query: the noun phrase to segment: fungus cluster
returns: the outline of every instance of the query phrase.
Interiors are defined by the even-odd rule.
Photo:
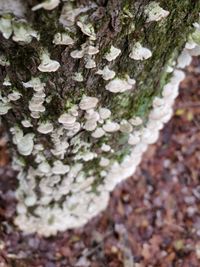
[[[27,156],[31,154],[33,149],[34,144],[33,140],[35,135],[33,133],[29,133],[24,135],[22,130],[17,127],[15,128],[11,128],[10,130],[13,135],[13,143],[16,144],[18,151],[21,155]]]
[[[46,93],[45,95],[44,88],[45,84],[41,82],[42,81],[38,78],[32,78],[31,80],[27,82],[23,82],[23,86],[26,88],[33,88],[34,92],[33,96],[29,102],[29,109],[31,112],[31,117],[34,118],[38,118],[40,117],[40,113],[43,113],[45,110],[45,106],[42,104],[44,104]]]
[[[156,141],[159,135],[159,131],[170,118],[172,114],[172,106],[177,95],[180,81],[184,78],[184,73],[176,68],[169,83],[164,86],[161,97],[156,97],[153,102],[153,107],[149,115],[149,119],[144,127],[141,117],[133,117],[128,120],[123,119],[118,123],[111,119],[112,115],[109,109],[102,107],[98,107],[99,103],[97,98],[84,95],[78,105],[70,108],[67,113],[63,113],[58,120],[61,125],[60,128],[54,129],[50,134],[55,143],[56,147],[52,151],[54,155],[60,156],[60,160],[56,159],[53,163],[48,162],[45,156],[45,149],[40,145],[35,143],[32,154],[37,156],[38,168],[34,169],[29,168],[28,175],[29,179],[23,179],[23,173],[22,168],[19,177],[20,185],[17,193],[19,196],[18,215],[15,221],[19,225],[23,225],[23,230],[29,233],[37,232],[47,236],[54,234],[59,230],[61,231],[72,227],[78,227],[82,225],[105,208],[108,202],[109,194],[119,182],[125,179],[134,172],[148,146]],[[99,148],[102,154],[96,152],[92,150],[91,144],[81,140],[78,135],[72,138],[70,142],[65,140],[65,131],[70,131],[73,127],[82,112],[83,112],[83,120],[78,122],[86,131],[91,132],[91,137],[96,138],[104,138],[106,134],[111,136],[117,131],[122,133],[128,135],[127,143],[132,147],[131,154],[125,157],[121,164],[116,161],[110,160],[109,154],[115,152],[108,142],[103,142]],[[84,171],[82,162],[92,161],[94,158],[98,159],[102,183],[97,186],[95,192],[91,191],[93,184],[96,179],[95,174]],[[64,155],[69,147],[69,145],[73,147],[71,152],[74,153],[74,163],[69,166],[64,159]],[[40,177],[39,188],[41,195],[39,199],[35,194],[36,177]],[[29,216],[28,207],[34,207],[34,212],[37,216]],[[18,133],[16,140],[21,140],[23,135]],[[95,123],[100,125],[93,130]],[[49,202],[53,204],[49,208]],[[56,202],[61,201],[59,206]]]
[[[25,43],[29,43],[31,42],[33,38],[35,38],[39,40],[40,37],[38,33],[30,27],[28,23],[24,20],[17,20],[13,18],[10,14],[6,14],[0,18],[0,31],[5,39],[9,39],[12,35],[12,40],[16,42]]]
[[[43,81],[47,78],[55,77],[55,73],[60,67],[60,62],[52,60],[49,52],[43,48],[39,50],[41,63],[38,67],[41,75],[23,83],[23,87],[28,90],[33,88],[33,95],[27,100],[29,112],[18,125],[11,128],[14,143],[19,153],[13,160],[13,167],[19,172],[18,176],[19,186],[16,193],[18,201],[15,223],[27,233],[37,233],[47,236],[53,235],[60,231],[81,226],[104,209],[107,205],[110,193],[118,183],[132,175],[148,146],[157,140],[159,131],[172,115],[172,106],[177,95],[180,81],[184,78],[183,72],[178,69],[190,63],[192,55],[200,54],[200,49],[196,42],[199,37],[199,24],[194,24],[197,32],[191,36],[182,54],[179,58],[176,66],[169,66],[168,73],[173,71],[171,81],[164,86],[161,95],[154,98],[148,120],[145,124],[140,117],[133,114],[126,118],[121,114],[115,114],[113,108],[105,105],[100,95],[88,90],[86,96],[78,92],[79,97],[63,96],[63,105],[58,112],[46,118],[43,113],[49,108],[45,104],[51,101],[52,94],[48,92],[46,85]],[[102,62],[97,66],[95,59],[96,55],[101,52],[94,26],[86,12],[97,8],[97,4],[91,3],[86,6],[82,5],[76,8],[76,1],[64,1],[59,22],[64,26],[63,31],[56,32],[51,43],[57,46],[67,46],[73,61],[81,59],[85,69],[97,69],[91,71],[95,75],[99,75],[105,82],[106,95],[128,92],[134,88],[136,82],[131,73],[121,74],[111,69],[115,60],[123,53],[120,49],[112,45],[109,50],[103,56]],[[7,15],[1,17],[0,30],[6,40],[12,37],[13,41],[21,43],[30,43],[34,37],[39,41],[39,35],[23,20],[17,21]],[[0,115],[5,115],[14,105],[13,101],[17,101],[24,96],[13,88],[11,82],[7,76],[2,84],[8,88],[5,96],[0,96]],[[168,16],[169,12],[160,7],[158,3],[153,1],[145,9],[146,22],[159,21]],[[137,41],[130,52],[129,57],[135,60],[146,60],[152,56],[152,51]],[[59,5],[60,0],[47,0],[33,7],[33,11],[43,8],[49,12]],[[117,160],[118,148],[114,144],[116,138],[121,147],[121,142],[129,149],[129,153],[124,157],[121,163]],[[81,68],[72,77],[73,81],[81,82],[85,81],[84,72]],[[83,33],[85,42],[77,48],[72,47],[77,40],[76,33]],[[34,163],[25,170],[25,163],[24,159],[29,155]],[[1,66],[10,66],[8,60],[1,54],[0,61]],[[80,84],[75,83],[78,91]]]

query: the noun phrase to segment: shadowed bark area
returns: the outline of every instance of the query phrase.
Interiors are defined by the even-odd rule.
[[[54,146],[51,135],[45,135],[38,132],[38,126],[48,121],[53,124],[54,129],[59,127],[58,118],[80,102],[84,95],[97,98],[99,106],[110,109],[112,120],[119,124],[123,120],[128,120],[136,116],[140,116],[145,124],[154,97],[160,95],[163,87],[169,80],[171,75],[166,69],[176,64],[177,58],[184,46],[189,35],[192,31],[192,24],[198,20],[200,5],[199,1],[177,1],[173,0],[167,1],[161,0],[157,4],[170,13],[162,19],[155,21],[149,19],[147,9],[155,1],[132,1],[128,0],[92,1],[75,1],[71,3],[62,3],[52,10],[46,10],[42,8],[35,11],[30,10],[40,1],[29,0],[23,2],[26,10],[23,17],[17,17],[12,14],[5,14],[2,10],[1,17],[11,16],[12,23],[25,23],[38,34],[39,38],[32,37],[31,42],[13,41],[13,32],[9,39],[0,34],[0,49],[1,55],[5,56],[9,64],[0,67],[1,95],[6,98],[9,92],[17,91],[22,97],[10,103],[11,109],[2,117],[2,121],[6,126],[8,130],[14,126],[22,128],[24,134],[31,133],[35,134],[35,144],[42,144],[45,149],[45,160],[52,165],[60,158],[50,153]],[[83,153],[82,148],[75,153],[78,141],[89,145],[88,151],[95,153],[96,157],[83,163],[83,169],[87,176],[94,175],[98,178],[93,181],[91,191],[96,192],[97,185],[101,184],[103,179],[100,174],[104,170],[99,165],[99,159],[101,144],[109,144],[113,149],[114,153],[109,153],[107,157],[111,163],[115,161],[121,162],[126,155],[130,154],[131,147],[127,143],[128,137],[127,133],[121,132],[106,135],[96,140],[91,135],[91,130],[87,131],[84,127],[68,138],[69,146],[61,162],[70,166],[77,162],[82,162],[82,158],[76,159],[76,155]],[[38,118],[31,117],[29,104],[33,96],[33,89],[25,88],[23,84],[37,77],[45,84],[45,109]],[[98,70],[102,70],[106,65],[116,73],[116,78],[126,80],[128,76],[136,82],[133,90],[128,90],[122,93],[113,93],[105,89],[109,81],[102,79],[102,75],[95,74]],[[41,72],[38,68],[41,62],[41,56],[48,51],[50,58],[60,63],[58,70],[54,72]],[[136,42],[152,51],[152,56],[146,60],[134,60],[129,56]],[[30,154],[24,157],[18,154],[16,146],[11,144],[15,155],[19,156],[27,169],[31,166],[36,169],[39,163],[35,161],[36,155]],[[68,33],[75,43],[66,46],[53,44],[54,36],[58,33]],[[87,55],[77,58],[71,56],[73,51],[83,49],[83,43],[86,48],[92,45],[98,48],[99,52],[92,56]],[[105,59],[105,55],[109,53],[111,45],[120,50],[120,54],[115,60],[109,61]],[[71,25],[66,19],[66,11],[64,11],[64,4],[71,12]],[[21,122],[29,119],[33,127],[22,127]],[[81,109],[78,116],[82,126],[84,122],[84,113]],[[80,82],[74,79],[75,73],[80,73],[84,79]],[[95,61],[95,67],[85,67],[91,58]],[[5,79],[9,79],[10,85],[5,85]],[[63,197],[56,202],[60,205],[63,201]],[[77,26],[79,22],[83,22],[83,28]],[[36,187],[36,192],[40,190]]]

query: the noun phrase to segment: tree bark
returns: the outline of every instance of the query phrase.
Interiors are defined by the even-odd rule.
[[[16,194],[18,201],[16,224],[23,230],[29,233],[36,232],[47,236],[66,229],[80,226],[104,209],[108,201],[109,193],[118,182],[130,175],[139,162],[142,155],[139,155],[131,169],[124,166],[133,149],[135,154],[146,149],[147,144],[153,142],[149,131],[147,141],[142,142],[142,135],[145,131],[153,101],[162,95],[163,87],[176,77],[180,77],[180,73],[173,74],[177,59],[184,47],[189,35],[193,32],[192,24],[199,19],[200,2],[185,0],[179,1],[172,0],[164,1],[101,0],[93,1],[84,0],[74,1],[50,1],[44,5],[38,6],[39,0],[3,0],[0,4],[0,52],[1,66],[0,70],[2,123],[6,126],[9,133],[14,166],[19,172],[18,178],[19,186]],[[122,173],[114,175],[118,170]]]

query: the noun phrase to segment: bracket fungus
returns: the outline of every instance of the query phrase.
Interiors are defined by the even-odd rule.
[[[152,56],[152,52],[147,48],[143,47],[142,46],[138,41],[137,43],[135,43],[130,54],[129,53],[129,57],[135,60],[145,60],[151,57]]]
[[[99,1],[42,0],[31,9],[34,11],[45,8],[25,20],[23,15],[16,18],[8,12],[0,16],[0,30],[4,43],[20,49],[20,53],[15,56],[11,50],[9,55],[0,53],[0,64],[3,68],[3,86],[0,98],[0,114],[13,123],[13,114],[16,115],[15,128],[11,128],[13,143],[16,147],[13,165],[18,172],[18,188],[16,194],[18,202],[16,224],[27,233],[38,233],[45,236],[53,235],[60,231],[81,226],[105,208],[108,202],[110,193],[117,184],[133,174],[149,144],[157,140],[159,131],[172,115],[172,106],[177,95],[180,81],[185,77],[179,69],[190,63],[192,55],[200,54],[200,46],[196,44],[200,38],[200,24],[195,24],[196,32],[192,34],[181,56],[176,60],[175,56],[171,57],[174,40],[165,43],[158,51],[157,47],[170,26],[173,20],[171,15],[168,27],[164,23],[149,23],[160,21],[170,14],[156,2],[150,0],[148,5],[142,4],[141,12],[133,14],[125,6],[119,14],[124,26],[117,25],[113,32],[105,32],[100,21],[106,13],[95,2]],[[162,54],[162,61],[154,69],[150,68]],[[22,58],[25,51],[29,55],[33,54],[33,59]],[[135,18],[138,14],[142,21],[138,28]],[[38,71],[31,64],[39,61]],[[25,3],[25,0],[2,0],[8,1]],[[145,27],[152,29],[146,37]],[[162,69],[157,78],[150,77]],[[131,91],[136,83],[137,78],[137,92]],[[44,21],[42,29],[36,32],[42,21]],[[61,59],[62,69],[58,61],[50,58]],[[158,30],[159,40],[154,40]],[[181,29],[180,25],[175,25],[174,29]],[[35,20],[40,13],[41,17],[39,21]],[[192,21],[193,14],[186,18]],[[117,12],[116,19],[112,24],[118,23]],[[15,58],[21,60],[13,64]],[[30,62],[30,72],[26,72]],[[59,6],[56,11],[48,12]],[[155,89],[158,80],[162,80]],[[22,113],[19,111],[23,102]],[[178,50],[183,43],[176,46]],[[45,29],[51,31],[47,35]],[[134,45],[129,47],[129,42]],[[163,86],[165,81],[169,83]],[[109,44],[110,40],[114,45]],[[132,6],[137,9],[137,5]],[[153,49],[153,54],[149,48]]]
[[[110,51],[105,54],[105,59],[110,62],[111,61],[115,60],[121,53],[121,50],[117,48],[112,45],[110,49]]]
[[[80,101],[79,106],[81,110],[87,110],[95,108],[97,106],[98,100],[96,97],[83,96],[82,100]]]
[[[9,39],[11,37],[13,29],[12,31],[12,27],[11,18],[9,15],[1,18],[0,19],[0,31],[5,39]]]
[[[95,73],[103,76],[101,77],[105,80],[110,80],[114,78],[116,74],[115,71],[110,70],[108,67],[109,66],[106,66],[102,69],[104,70],[99,70]]]
[[[25,135],[24,136],[22,131],[22,135],[18,138],[15,138],[15,142],[17,146],[18,152],[22,155],[27,156],[31,154],[33,149],[34,143],[34,136],[36,136],[32,133],[29,133]]]
[[[74,39],[73,39],[66,33],[56,33],[54,36],[53,43],[56,45],[73,45],[74,43]]]
[[[160,6],[158,2],[153,1],[151,2],[147,5],[145,9],[145,13],[147,17],[147,18],[146,22],[159,21],[168,16],[170,12],[166,10],[165,10],[161,7]]]
[[[38,128],[37,127],[37,131],[43,134],[47,134],[53,131],[53,127],[52,123],[48,122],[46,122],[41,124],[40,124]]]
[[[118,123],[110,121],[108,121],[102,126],[104,127],[102,127],[104,131],[110,133],[118,131],[120,129],[120,125]]]
[[[60,66],[60,63],[54,60],[51,60],[48,53],[46,51],[42,53],[40,58],[41,60],[41,62],[39,66],[38,65],[38,69],[42,72],[54,72],[58,70]]]
[[[136,81],[133,79],[132,79],[127,75],[125,79],[116,78],[112,80],[107,84],[105,88],[109,91],[113,93],[122,93],[128,90],[134,89],[133,88],[134,84],[135,86]]]
[[[36,5],[37,6],[32,7],[33,12],[34,11],[38,11],[36,10],[43,8],[46,10],[52,10],[58,6],[60,2],[60,0],[46,0],[41,3]]]

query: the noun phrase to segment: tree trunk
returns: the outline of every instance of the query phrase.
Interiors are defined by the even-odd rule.
[[[9,131],[14,166],[19,172],[18,177],[19,185],[16,195],[18,200],[16,224],[27,233],[37,232],[47,236],[63,230],[81,226],[106,207],[110,193],[116,184],[133,173],[148,145],[156,141],[158,132],[171,116],[171,107],[177,94],[178,84],[183,77],[182,72],[177,69],[177,59],[190,35],[190,41],[179,60],[179,68],[190,62],[189,49],[198,50],[194,42],[200,34],[193,34],[193,23],[199,20],[200,1],[172,0],[155,2],[146,0],[135,1],[131,0],[90,0],[66,1],[52,0],[40,3],[36,0],[1,0],[0,7],[0,57],[1,67],[0,71],[1,91],[0,113],[2,117],[2,122]]]

